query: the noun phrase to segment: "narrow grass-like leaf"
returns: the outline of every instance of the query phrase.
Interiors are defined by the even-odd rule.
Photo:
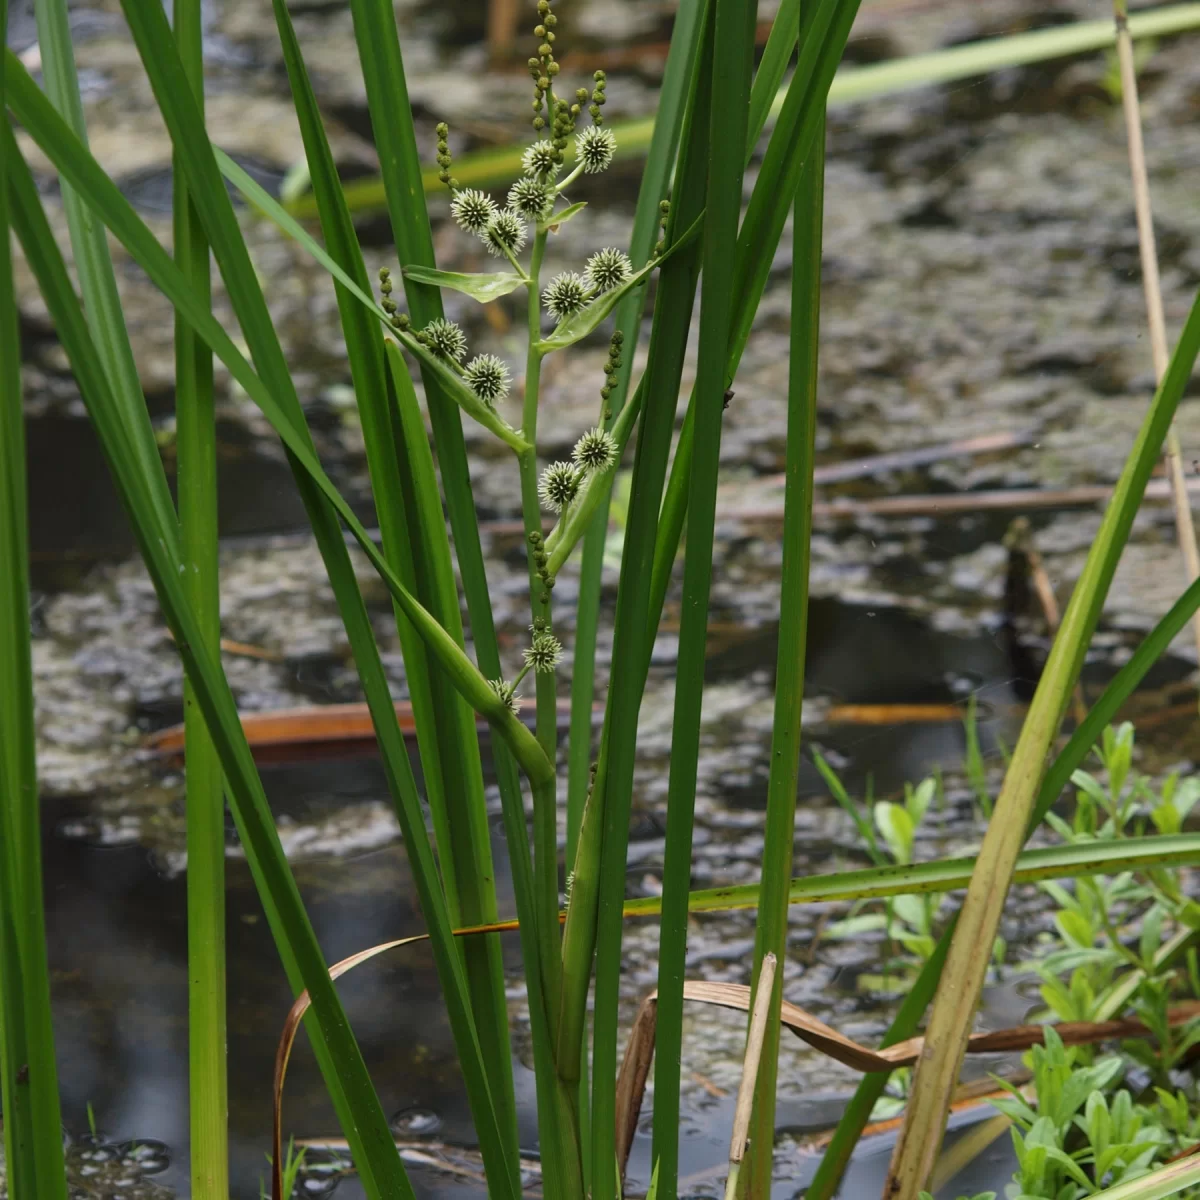
[[[735,376],[767,278],[767,269],[757,269],[749,255],[760,254],[771,262],[799,181],[799,172],[815,138],[826,94],[807,85],[804,71],[827,78],[841,56],[858,0],[825,0],[823,5],[806,6],[802,11],[799,64],[787,91],[789,117],[774,129],[763,159],[763,171],[770,167],[772,184],[765,186],[761,170],[739,237],[737,308],[726,373],[730,383]],[[694,447],[694,415],[690,403],[680,434],[662,507],[653,568],[651,618],[656,627],[675,561],[687,511],[689,478]],[[780,189],[781,181],[794,190]]]
[[[1093,1194],[1096,1200],[1156,1200],[1175,1195],[1200,1182],[1200,1156],[1194,1155],[1166,1165],[1138,1178],[1118,1184]]]
[[[664,1200],[674,1200],[678,1175],[679,1105],[684,970],[687,941],[687,897],[690,887],[694,812],[707,641],[717,483],[726,386],[725,367],[734,311],[734,261],[748,129],[755,5],[727,2],[715,5],[706,201],[703,232],[701,305],[696,386],[693,403],[697,433],[689,491],[689,513],[673,715],[659,956],[653,1157],[661,1166],[659,1191]],[[600,975],[600,965],[611,961],[613,942],[601,943],[597,980],[597,1006],[611,998],[602,990],[610,977]],[[617,1069],[596,1048],[596,1080]],[[596,1194],[608,1194],[607,1179],[598,1176]],[[619,962],[619,937],[614,948]]]
[[[800,37],[802,13],[809,20],[816,7],[814,3],[804,3],[800,0],[782,0],[776,12],[755,77],[751,95],[747,143],[747,151],[752,154],[761,135],[785,74],[788,63]]]
[[[222,1200],[229,1195],[225,935],[225,804],[220,762],[190,681],[184,680],[184,702],[187,839],[188,988],[190,1163],[193,1194]],[[210,654],[216,653],[221,638],[218,558],[217,451],[212,353],[182,317],[175,317],[177,487],[185,590]],[[172,202],[175,259],[201,302],[211,303],[210,264],[205,234],[179,170],[175,170]],[[175,0],[173,27],[185,75],[202,112],[204,105],[201,11],[197,0]]]
[[[579,500],[580,529],[564,539],[564,557],[558,561],[552,553],[549,570],[555,571],[580,538],[584,538],[577,599],[568,751],[566,863],[575,864],[593,760],[593,710],[601,585],[614,465],[605,480],[590,477]],[[661,209],[676,161],[679,140],[704,25],[705,0],[681,0],[677,7],[652,136],[652,142],[640,185],[629,246],[630,259],[637,269],[650,259],[661,225]],[[638,413],[626,403],[646,300],[646,288],[634,289],[615,308],[614,338],[619,338],[622,351],[607,400],[601,404],[599,424],[613,431],[623,451],[629,433],[619,434],[620,424],[631,426]],[[579,1091],[586,1178],[591,1178],[591,1129],[587,1053],[583,1050]],[[591,959],[577,968],[584,972],[582,986],[585,996]],[[602,489],[593,502],[590,494],[593,487]],[[561,521],[553,533],[564,532]]]
[[[584,812],[574,864],[572,898],[563,939],[563,1001],[558,1033],[560,1074],[580,1059],[593,950],[602,937],[612,943],[606,953],[604,999],[597,1001],[593,1047],[600,1072],[593,1077],[591,1164],[592,1195],[601,1174],[614,1178],[614,1098],[620,930],[638,707],[648,655],[645,612],[656,521],[673,429],[675,406],[699,268],[698,242],[666,264],[659,277],[643,389],[645,395],[631,485],[630,516],[622,561],[608,703],[594,788]],[[689,108],[668,237],[689,226],[703,211],[709,92],[702,82],[711,76],[711,13],[708,9],[703,53],[697,56],[689,86]]]
[[[801,180],[794,208],[787,449],[786,453],[782,573],[773,725],[753,978],[758,989],[759,963],[769,954],[782,961],[787,949],[788,891],[792,872],[808,620],[810,546],[812,530],[813,477],[817,408],[817,381],[824,189],[824,128],[822,122]],[[742,1168],[742,1193],[752,1196],[770,1188],[782,995],[781,972],[770,1001],[750,1128],[750,1148]]]
[[[570,546],[584,537],[577,604],[569,738],[567,816],[567,863],[574,861],[592,761],[595,660],[600,604],[600,591],[611,489],[611,479]],[[642,175],[630,243],[630,258],[639,269],[651,255],[660,224],[660,203],[665,197],[677,154],[678,143],[703,26],[704,0],[682,0],[677,9],[654,124],[654,141]],[[645,304],[645,292],[637,291],[626,296],[616,310],[613,330],[622,336],[622,363],[612,377],[613,389],[601,413],[601,423],[612,430],[624,413]]]
[[[411,381],[401,361],[395,389],[384,370],[383,343],[376,315],[357,298],[370,287],[353,225],[342,195],[334,161],[286,4],[275,0],[275,14],[327,244],[357,287],[337,286],[337,297],[359,409],[384,551],[402,578],[433,611],[442,613],[451,635],[462,645],[462,630],[444,525],[422,422],[418,436],[397,436],[404,424],[404,410],[393,414],[393,400],[411,396]],[[473,715],[433,662],[427,648],[397,602],[395,612],[416,724],[427,800],[434,819],[446,893],[446,919],[450,924],[485,923],[496,919],[496,899],[479,750]],[[499,1090],[473,1089],[469,1096],[473,1113],[491,1111],[491,1120],[506,1128],[510,1115],[494,1110],[511,1093],[511,1064],[502,960],[496,938],[461,947],[475,1030],[463,1019],[467,1006],[462,995],[448,1009],[460,1054],[481,1056],[483,1071],[466,1074],[469,1088],[481,1073],[502,1080]],[[435,895],[439,887],[407,753],[390,768],[402,785],[406,839],[419,839],[420,845],[410,850],[410,861],[426,895]],[[423,466],[435,513],[415,520],[416,500],[404,490]],[[439,586],[423,589],[414,562],[439,564]],[[441,972],[442,987],[461,989],[463,981],[455,970]],[[439,967],[455,952],[441,947]],[[435,936],[443,934],[443,923],[431,924]]]
[[[157,468],[161,460],[140,385],[138,372],[125,325],[116,279],[103,229],[96,223],[70,184],[62,186],[62,200],[89,326],[93,329],[97,347],[118,403],[129,406],[123,436],[128,440],[128,452],[140,462],[161,524],[178,538],[177,523],[166,480]],[[66,0],[36,0],[35,6],[43,81],[52,104],[82,143],[87,146],[87,135],[71,37]]]
[[[439,812],[435,813],[439,856],[451,901],[449,912],[452,923],[487,924],[497,919],[497,905],[488,813],[474,714],[436,667],[430,673],[432,707],[426,718],[440,764]],[[461,644],[463,635],[451,555],[431,451],[411,377],[395,342],[384,343],[397,413],[396,442],[402,456],[403,512],[410,524],[416,593],[432,611],[453,612],[451,635]],[[503,965],[497,939],[462,947],[480,1040],[488,1075],[503,1081],[498,1098],[502,1104],[511,1087],[511,1052]],[[521,865],[514,865],[520,912],[531,918],[533,912]],[[497,1125],[504,1129],[508,1119],[502,1108],[497,1113]],[[536,980],[539,963],[536,957],[530,963]],[[521,846],[511,855],[516,861]]]
[[[387,0],[351,0],[352,17],[392,231],[400,262],[435,268],[432,238],[394,8]],[[487,678],[499,679],[502,671],[471,485],[471,477],[458,407],[442,393],[437,377],[421,365],[449,521],[479,667]],[[545,1069],[537,1070],[542,1154],[549,1169],[546,1186],[557,1185],[559,1135],[556,1102],[545,1092],[551,1085]],[[517,814],[524,812],[517,768],[505,745],[493,744],[496,770],[510,841],[517,831]],[[411,317],[419,327],[443,315],[440,293],[436,287],[405,279]],[[518,1150],[514,1096],[497,1096],[505,1082],[496,1078],[493,1093],[498,1109],[510,1115],[504,1124],[511,1160],[509,1187],[519,1190]],[[537,999],[531,997],[531,1023],[537,1023],[542,1015]],[[534,1031],[535,1053],[540,1053],[541,1035]],[[506,723],[511,714],[499,714]]]
[[[405,264],[435,267],[433,245],[394,9],[386,0],[351,0],[351,10],[391,225],[399,259]],[[488,678],[499,678],[501,666],[461,424],[457,409],[440,391],[438,381],[421,365],[449,520],[479,666]],[[419,328],[443,314],[440,293],[435,287],[406,280],[406,291],[413,321]],[[502,748],[496,758],[499,783],[508,805],[519,805],[519,786],[513,766]]]
[[[1196,297],[1167,372],[1146,415],[1058,631],[1007,772],[996,809],[1002,820],[992,820],[979,855],[979,868],[964,903],[946,969],[952,986],[940,990],[931,1015],[925,1056],[915,1078],[909,1118],[897,1147],[890,1175],[898,1200],[917,1200],[940,1146],[946,1115],[1012,872],[1044,777],[1046,756],[1100,615],[1101,608],[1151,472],[1200,349],[1200,296]]]
[[[818,134],[824,127],[823,116],[830,85],[859,7],[859,0],[820,0],[801,44],[797,65],[778,120],[770,138],[741,227],[734,285],[737,295],[755,298],[753,303],[741,304],[731,341],[731,358],[740,358],[771,266],[777,245],[804,168]]]
[[[520,276],[512,272],[490,273],[465,273],[444,271],[418,265],[411,264],[403,267],[405,277],[424,283],[457,291],[470,296],[482,303],[488,303],[509,294],[525,282]]]
[[[1014,880],[1023,883],[1093,874],[1115,874],[1128,870],[1146,869],[1161,860],[1164,865],[1179,866],[1196,862],[1200,856],[1200,834],[1132,838],[1117,842],[1080,843],[1026,851],[1020,855]],[[969,885],[975,860],[970,856],[906,865],[892,865],[801,877],[789,881],[788,904],[803,904],[886,899],[892,896],[934,894],[960,890]],[[688,910],[692,913],[758,908],[762,887],[757,883],[694,891],[689,895]],[[657,916],[662,910],[661,896],[627,901],[623,907],[624,918]]]
[[[309,988],[317,1020],[309,1025],[318,1059],[370,1197],[413,1195],[395,1153],[388,1127],[335,991],[285,857],[238,718],[235,702],[216,659],[209,653],[183,589],[179,549],[164,538],[146,481],[119,430],[129,407],[117,404],[38,198],[33,179],[21,157],[9,125],[0,128],[11,169],[9,179],[14,224],[68,357],[173,635],[220,756],[232,798],[235,820],[290,982],[296,989]]]
[[[44,922],[41,841],[32,681],[26,461],[19,324],[10,235],[7,179],[17,165],[10,157],[11,138],[0,146],[0,792],[5,800],[0,805],[0,1102],[3,1106],[3,1146],[9,1195],[65,1200],[66,1188]],[[7,30],[7,0],[0,0],[0,41]],[[4,113],[5,65],[0,63],[0,113]]]

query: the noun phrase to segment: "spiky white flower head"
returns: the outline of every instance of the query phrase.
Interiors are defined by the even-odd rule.
[[[491,198],[481,191],[474,189],[467,189],[456,192],[450,204],[452,217],[461,228],[476,235],[482,234],[498,212],[497,206]]]
[[[555,199],[555,193],[552,186],[537,179],[527,177],[519,180],[511,187],[507,199],[508,207],[530,221],[539,221],[549,214]]]
[[[542,300],[546,308],[556,319],[561,321],[583,308],[589,297],[590,288],[583,276],[575,272],[565,272],[557,275],[550,281],[543,293]]]
[[[570,462],[556,462],[549,465],[542,474],[538,486],[539,499],[543,507],[554,512],[561,512],[574,497],[578,489],[580,478],[577,468]]]
[[[460,362],[466,354],[467,344],[464,332],[456,323],[442,318],[435,318],[421,330],[421,338],[429,348],[440,357]]]
[[[553,634],[543,632],[534,636],[531,646],[523,651],[524,662],[538,673],[550,673],[562,661],[563,651],[561,643]]]
[[[464,369],[464,378],[466,383],[489,408],[508,395],[510,377],[507,365],[503,360],[493,354],[483,354],[471,359]]]
[[[504,256],[506,251],[515,254],[521,250],[526,240],[526,228],[524,220],[516,212],[506,209],[498,212],[488,225],[483,235],[488,251],[495,256]]]
[[[573,461],[584,474],[606,469],[617,457],[617,444],[611,433],[599,426],[583,434],[576,443],[572,455]]]
[[[615,137],[607,127],[593,125],[576,134],[576,153],[585,173],[593,174],[602,172],[612,163],[617,144]]]
[[[515,694],[515,686],[511,683],[501,679],[487,681],[490,688],[515,715],[519,712],[519,700]]]
[[[532,143],[522,154],[522,167],[525,175],[542,182],[549,182],[556,177],[560,169],[557,152],[551,141],[544,138]]]
[[[613,248],[605,248],[593,255],[586,261],[585,276],[591,290],[598,292],[605,292],[615,288],[629,279],[632,274],[632,265],[628,256],[620,250]]]

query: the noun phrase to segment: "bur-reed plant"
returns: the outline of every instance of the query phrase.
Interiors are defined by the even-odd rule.
[[[0,84],[12,120],[0,127],[2,197],[55,324],[183,660],[189,710],[189,847],[197,856],[191,968],[205,979],[192,996],[192,1090],[199,1187],[221,1170],[220,872],[215,828],[221,779],[286,972],[310,996],[309,1034],[367,1195],[413,1195],[282,850],[216,651],[210,354],[218,357],[281,437],[329,576],[372,719],[436,963],[492,1196],[518,1196],[520,1176],[507,1006],[496,933],[455,938],[455,926],[494,926],[497,911],[476,712],[490,723],[525,974],[545,1192],[556,1197],[618,1196],[614,1118],[623,921],[657,905],[625,903],[625,867],[640,705],[664,600],[688,520],[662,919],[655,1181],[658,1196],[676,1194],[681,989],[687,913],[707,906],[760,905],[756,960],[785,951],[787,905],[817,895],[871,896],[964,886],[971,862],[869,870],[839,880],[789,880],[804,661],[819,300],[824,112],[858,0],[783,0],[758,69],[752,69],[756,6],[739,0],[682,0],[629,246],[608,247],[550,279],[543,268],[551,238],[571,244],[574,182],[607,167],[622,141],[604,120],[607,81],[601,72],[573,90],[558,62],[559,13],[540,0],[530,69],[534,133],[501,199],[456,174],[448,126],[437,127],[437,175],[464,238],[479,238],[501,269],[477,275],[438,270],[394,10],[382,0],[350,0],[396,254],[395,267],[370,280],[286,3],[272,4],[308,164],[320,237],[300,225],[208,141],[198,80],[195,6],[179,0],[173,33],[160,6],[125,0],[124,12],[175,151],[176,259],[166,253],[88,151],[62,0],[39,0],[48,96],[9,53]],[[788,215],[793,214],[793,294],[780,666],[763,879],[755,888],[690,894],[690,844],[722,417]],[[11,261],[0,255],[0,333],[4,372],[4,621],[3,766],[12,804],[0,821],[2,1070],[12,1193],[62,1195],[61,1155],[37,869],[23,506]],[[364,433],[380,545],[323,471],[224,180],[228,180],[330,272]],[[1194,312],[1158,394],[1047,672],[1047,698],[1017,754],[1029,782],[1057,727],[1055,703],[1071,686],[1149,468],[1195,357],[1200,317]],[[519,669],[506,671],[499,651],[466,456],[464,416],[512,452],[529,568],[529,626]],[[116,295],[105,227],[161,291],[177,316],[183,474],[179,513],[171,504]],[[580,430],[570,460],[546,463],[538,439],[542,362],[588,339],[610,348],[593,425]],[[416,724],[431,838],[365,601],[352,567],[346,531],[390,593]],[[594,741],[591,724],[606,508],[619,464],[633,458],[604,725]],[[473,353],[441,305],[446,288],[487,303],[511,295],[525,303],[524,363]],[[1057,763],[1077,764],[1121,700],[1200,602],[1194,585],[1109,689]],[[740,1190],[760,1195],[770,1171],[777,1023],[768,1019]],[[82,304],[14,132],[15,121],[59,171]],[[1084,846],[1015,858],[1017,872],[1067,875],[1112,867],[1112,849]],[[574,646],[564,638],[553,585],[573,553],[583,554]],[[677,437],[678,396],[700,274],[700,370]],[[946,957],[942,939],[897,1019],[896,1036],[920,1019]],[[207,285],[210,249],[249,353],[243,353],[212,315]],[[1180,862],[1200,859],[1196,838],[1176,833],[1119,852]],[[572,714],[563,794],[558,785],[557,680],[571,667]],[[819,1178],[828,1189],[856,1136],[857,1100]],[[743,216],[743,172],[772,113],[774,124]],[[653,280],[645,369],[635,387],[631,365]],[[1066,781],[1056,764],[1037,795],[1036,822]],[[559,855],[559,807],[565,808],[566,856]]]

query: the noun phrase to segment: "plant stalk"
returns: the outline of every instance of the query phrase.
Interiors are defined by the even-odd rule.
[[[782,960],[787,950],[788,894],[792,875],[808,623],[810,546],[812,530],[813,478],[817,407],[817,380],[823,220],[824,126],[818,132],[794,205],[789,390],[782,571],[773,727],[755,953],[762,963],[772,955]],[[765,1047],[754,1099],[753,1129],[743,1183],[745,1196],[769,1191],[772,1168],[782,993],[782,980],[770,997]],[[762,988],[765,970],[755,988]]]
[[[1160,384],[1167,370],[1169,355],[1138,92],[1132,37],[1130,33],[1125,0],[1114,0],[1117,49],[1143,280],[1152,355],[1156,386]],[[1163,458],[1165,471],[1169,479],[1178,539],[1188,584],[1200,577],[1200,556],[1178,434],[1174,422],[1166,435]],[[1200,617],[1198,613],[1193,625],[1198,661],[1200,657]]]
[[[187,838],[188,1006],[190,1131],[190,1163],[193,1194],[216,1200],[226,1200],[229,1180],[228,1141],[224,858],[225,826],[223,779],[218,756],[197,701],[192,680],[184,679],[184,705]],[[185,590],[210,652],[216,653],[220,637],[217,506],[217,459],[212,354],[183,317],[175,315],[175,342],[178,498]],[[175,259],[202,303],[211,304],[209,252],[200,219],[193,206],[180,164],[175,160],[173,214]],[[204,103],[201,15],[198,0],[175,0],[173,28],[186,78],[202,112]]]
[[[531,624],[552,631],[551,592],[542,577],[538,556],[542,551],[542,519],[538,488],[538,469],[536,443],[542,354],[537,345],[540,338],[540,270],[548,236],[546,230],[535,233],[528,275],[528,347],[523,402],[522,435],[530,448],[518,456],[521,497],[530,588]],[[537,928],[541,950],[543,975],[541,981],[552,1041],[556,1036],[561,972],[561,939],[558,920],[559,902],[556,789],[552,782],[533,789],[534,882],[537,899]],[[555,763],[557,735],[556,673],[535,671],[536,736],[550,764]]]

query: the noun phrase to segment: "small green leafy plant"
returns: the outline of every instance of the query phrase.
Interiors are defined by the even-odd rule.
[[[924,893],[892,897],[884,902],[882,913],[865,903],[856,904],[848,917],[829,924],[823,935],[836,941],[883,933],[890,950],[881,974],[867,973],[858,975],[858,986],[869,991],[890,991],[910,980],[933,953],[952,903],[947,896]],[[894,865],[908,866],[913,862],[918,832],[932,808],[944,809],[945,797],[941,774],[932,775],[916,785],[905,784],[900,801],[866,801],[865,812],[849,795],[841,780],[818,751],[813,756],[834,798],[854,822],[866,851],[877,866]],[[1004,940],[997,936],[994,954],[995,964],[1003,963],[1006,949]],[[967,770],[971,776],[972,759],[968,753]]]

